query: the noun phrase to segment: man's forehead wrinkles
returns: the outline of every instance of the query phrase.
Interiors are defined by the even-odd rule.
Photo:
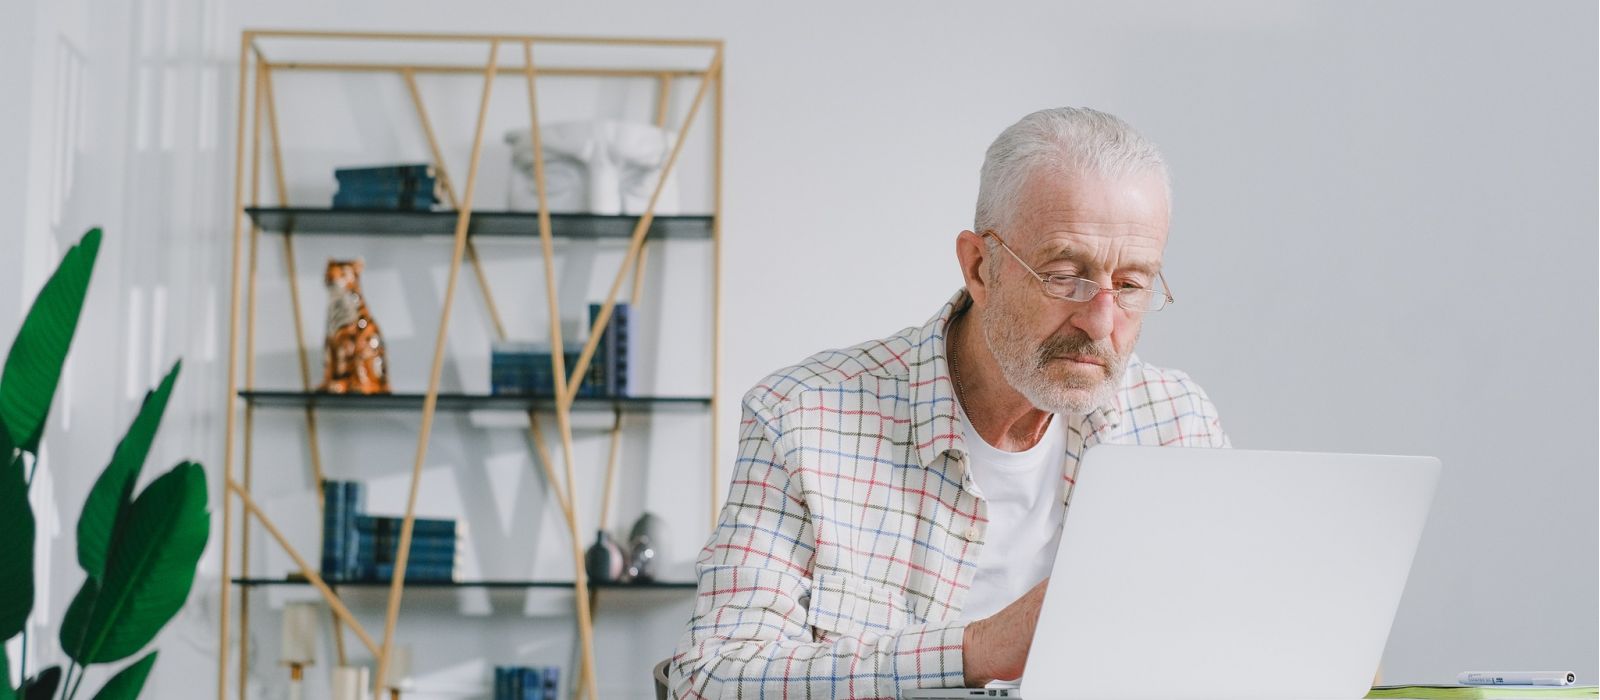
[[[1159,248],[1157,242],[1160,238],[1160,231],[1153,227],[1133,225],[1133,230],[1115,231],[1083,231],[1066,229],[1047,231],[1041,234],[1043,240],[1033,247],[1036,251],[1067,254],[1088,246],[1073,239],[1089,238],[1099,239],[1110,238],[1121,239],[1120,244],[1138,247],[1143,244]]]
[[[1054,238],[1036,247],[1031,253],[1043,263],[1056,260],[1071,260],[1079,262],[1088,263],[1099,254],[1110,254],[1121,262],[1117,263],[1118,268],[1154,272],[1161,268],[1159,253],[1149,256],[1140,256],[1139,251],[1143,249],[1159,249],[1152,240],[1141,237],[1132,237],[1122,240],[1122,244],[1110,249],[1096,251],[1096,246],[1077,244],[1068,239]],[[1140,245],[1147,242],[1151,245]]]

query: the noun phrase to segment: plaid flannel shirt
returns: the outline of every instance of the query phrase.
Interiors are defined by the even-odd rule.
[[[926,325],[846,349],[825,351],[771,375],[745,394],[737,456],[729,495],[716,529],[698,559],[698,590],[692,618],[670,664],[675,697],[895,698],[901,688],[960,687],[964,682],[961,607],[972,581],[987,522],[985,501],[974,495],[945,352],[944,334],[951,317],[971,299],[961,290]],[[1227,447],[1214,405],[1186,374],[1145,364],[1133,356],[1117,393],[1118,405],[1070,419],[1061,497],[1067,500],[1082,453],[1096,443]]]

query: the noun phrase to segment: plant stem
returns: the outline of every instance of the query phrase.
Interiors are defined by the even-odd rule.
[[[85,665],[80,668],[76,681],[71,690],[71,694],[66,696],[67,700],[71,700],[71,698],[75,698],[86,674],[87,669],[87,665]]]
[[[70,686],[72,680],[73,672],[77,665],[75,661],[69,661],[69,665],[61,685],[61,697],[65,698],[67,691]]]
[[[27,658],[29,635],[28,627],[25,620],[21,635],[21,648],[19,666],[19,677],[24,684],[28,678],[27,671]],[[9,683],[9,678],[0,678],[0,682]]]

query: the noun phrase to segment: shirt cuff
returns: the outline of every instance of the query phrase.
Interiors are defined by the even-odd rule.
[[[899,689],[916,688],[956,688],[964,686],[963,639],[968,621],[948,621],[909,627],[900,631],[893,658],[895,682]]]

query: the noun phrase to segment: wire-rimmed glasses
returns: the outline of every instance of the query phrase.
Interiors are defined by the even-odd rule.
[[[992,238],[1026,270],[1041,283],[1046,294],[1053,297],[1074,302],[1089,302],[1103,291],[1111,292],[1115,297],[1117,305],[1126,310],[1144,313],[1159,311],[1175,300],[1162,273],[1157,273],[1163,290],[1131,286],[1116,288],[1107,288],[1090,279],[1064,274],[1041,274],[1032,268],[993,231],[989,230],[982,234],[982,238]]]

